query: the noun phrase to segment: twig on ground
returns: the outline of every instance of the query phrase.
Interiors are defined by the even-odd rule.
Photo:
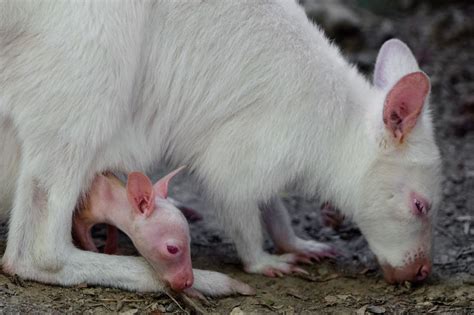
[[[165,290],[166,291],[164,291],[167,296],[184,312],[187,314],[191,314],[188,311],[183,308],[180,304],[173,296],[173,295]]]
[[[184,303],[187,306],[192,309],[192,311],[196,313],[197,314],[206,314],[206,310],[205,310],[196,303],[190,298],[184,294],[182,294],[181,293],[180,298]]]

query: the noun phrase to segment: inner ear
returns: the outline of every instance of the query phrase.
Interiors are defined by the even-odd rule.
[[[429,78],[422,72],[415,72],[404,76],[399,80],[389,92],[385,101],[383,113],[383,120],[386,127],[391,133],[397,142],[401,144],[416,124],[421,113],[430,89],[430,85]]]
[[[129,174],[126,188],[127,192],[127,197],[130,204],[134,210],[143,215],[148,216],[153,212],[155,207],[154,200],[154,193],[153,186],[150,180],[147,176],[142,173],[138,172],[134,172]]]

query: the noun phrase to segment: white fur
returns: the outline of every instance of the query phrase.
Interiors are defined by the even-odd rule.
[[[0,116],[0,196],[0,220],[4,222],[8,219],[9,212],[11,208],[16,184],[16,178],[18,175],[18,171],[20,155],[20,147],[16,139],[15,131],[13,127],[12,122],[4,117]],[[1,100],[0,105],[1,107]]]
[[[192,1],[186,2],[98,1],[72,2],[42,1],[0,2],[0,10],[4,15],[0,24],[0,86],[1,112],[14,122],[22,152],[17,187],[4,263],[7,269],[24,277],[64,284],[83,281],[114,285],[130,270],[144,268],[139,261],[114,257],[114,264],[103,256],[93,253],[84,254],[71,245],[71,216],[77,199],[96,173],[105,170],[145,170],[162,161],[188,165],[198,179],[218,212],[221,222],[235,242],[240,256],[247,266],[257,266],[266,256],[262,249],[262,235],[258,205],[267,202],[292,183],[298,183],[307,195],[319,194],[355,218],[379,259],[395,266],[403,264],[405,254],[421,245],[418,237],[420,225],[411,214],[405,196],[412,189],[420,190],[433,200],[438,196],[438,155],[427,110],[401,150],[390,143],[382,121],[382,111],[386,90],[375,88],[341,57],[340,53],[306,17],[302,9],[292,0],[270,1]],[[108,279],[97,279],[95,269],[111,268]],[[134,273],[122,281],[148,277]],[[396,197],[387,201],[389,193]]]

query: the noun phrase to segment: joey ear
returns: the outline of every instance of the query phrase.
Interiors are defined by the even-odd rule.
[[[398,39],[390,39],[383,44],[379,51],[376,62],[373,78],[374,85],[381,89],[389,89],[401,78],[405,75],[420,70],[415,57],[407,45]]]
[[[147,176],[142,173],[138,172],[133,172],[128,175],[127,185],[126,187],[127,193],[127,197],[129,202],[132,206],[134,210],[143,215],[147,217],[152,213],[155,208],[154,193],[153,186],[150,180]]]
[[[390,132],[398,143],[402,143],[404,139],[410,132],[416,124],[425,103],[427,97],[430,91],[430,83],[429,79],[425,73],[419,71],[403,76],[391,89],[386,96],[383,112],[383,119],[385,126]]]
[[[156,195],[157,196],[161,198],[166,199],[168,195],[168,190],[169,182],[176,174],[182,170],[186,166],[182,166],[177,169],[173,171],[161,179],[156,183],[154,184],[153,188]]]

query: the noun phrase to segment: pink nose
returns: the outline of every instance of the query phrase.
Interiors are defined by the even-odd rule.
[[[170,286],[174,291],[179,292],[180,292],[186,289],[191,287],[192,285],[192,281],[190,280],[186,280],[184,281],[174,282],[170,282]]]
[[[193,283],[193,276],[192,272],[190,273],[181,273],[175,277],[167,281],[172,289],[177,292],[180,292],[186,289],[191,287]]]
[[[382,265],[385,280],[390,284],[401,283],[405,281],[416,282],[421,282],[427,279],[431,272],[432,267],[429,258],[422,258],[414,261],[400,268],[395,268],[389,265]]]
[[[431,264],[422,264],[418,270],[414,280],[417,282],[419,282],[423,281],[430,275],[431,271]]]

